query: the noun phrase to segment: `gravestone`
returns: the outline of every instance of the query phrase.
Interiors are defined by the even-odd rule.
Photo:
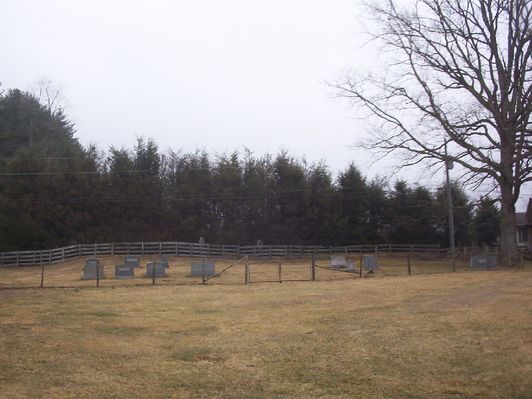
[[[189,276],[194,277],[199,277],[203,276],[207,277],[211,276],[215,274],[215,262],[213,261],[200,261],[198,262],[192,262],[191,267],[191,272]]]
[[[166,264],[163,262],[157,262],[156,260],[155,265],[155,276],[158,277],[165,277],[166,275]],[[152,277],[154,272],[154,266],[153,262],[151,262],[146,264],[146,277]]]
[[[159,262],[164,263],[165,267],[165,268],[169,268],[169,256],[167,255],[162,255],[161,257],[161,261]]]
[[[102,279],[104,278],[104,270],[103,266],[98,258],[90,258],[86,260],[85,265],[83,269],[84,273],[81,280],[90,280],[99,278]]]
[[[140,261],[140,257],[138,256],[133,256],[129,255],[124,257],[124,265],[132,266],[136,268],[141,266]]]
[[[345,268],[348,266],[348,262],[346,260],[344,256],[331,256],[331,263],[330,267],[333,268]]]
[[[477,256],[472,256],[470,259],[470,268],[474,270],[487,270],[494,269],[496,266],[496,257],[492,255],[475,255]]]
[[[119,279],[126,278],[133,278],[134,276],[134,271],[135,267],[132,265],[115,265],[115,278]]]
[[[373,255],[363,255],[362,258],[362,267],[369,273],[373,273],[377,270],[378,266],[378,261],[377,256]]]

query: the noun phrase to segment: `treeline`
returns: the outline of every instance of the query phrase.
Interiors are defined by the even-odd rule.
[[[285,152],[257,157],[250,152],[211,156],[203,151],[188,153],[170,151],[162,153],[154,141],[140,138],[133,149],[112,148],[103,153],[93,146],[83,148],[75,137],[75,128],[60,109],[54,110],[42,104],[33,95],[16,90],[0,94],[0,250],[38,249],[77,243],[133,241],[197,241],[200,236],[210,243],[254,244],[260,239],[267,244],[339,245],[369,243],[437,243],[448,246],[447,204],[444,190],[432,191],[422,186],[411,186],[400,180],[390,188],[384,179],[367,180],[353,163],[335,177],[324,163],[308,163]],[[475,207],[459,185],[452,184],[456,239],[459,244],[493,243],[498,235],[497,209],[488,198]]]

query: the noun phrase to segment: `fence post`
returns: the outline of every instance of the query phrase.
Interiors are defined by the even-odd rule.
[[[359,272],[360,278],[363,278],[364,274],[363,276],[363,258],[361,254],[359,257]]]
[[[96,265],[96,287],[99,287],[99,282],[100,278],[99,271],[100,268],[98,267],[100,266],[99,261],[98,261]]]
[[[280,261],[278,264],[279,283],[282,283],[282,264]]]
[[[152,285],[155,285],[155,255],[153,255],[152,260]]]
[[[524,269],[524,251],[520,250],[520,268],[523,269]]]
[[[245,268],[245,284],[248,284],[249,276],[249,266],[247,262],[246,261]]]
[[[205,259],[203,259],[202,262],[202,284],[205,284]]]
[[[114,256],[115,250],[115,244],[113,241],[111,244],[111,255]]]
[[[311,280],[314,281],[316,280],[316,269],[315,260],[315,256],[313,253],[311,263]]]
[[[411,257],[410,252],[407,257],[408,274],[409,275],[411,275]]]
[[[40,288],[44,288],[44,269],[43,256],[43,252],[41,249],[40,254],[40,259],[41,273],[41,277]]]

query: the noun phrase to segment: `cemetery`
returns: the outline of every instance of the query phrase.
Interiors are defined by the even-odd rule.
[[[494,256],[484,254],[472,256],[468,253],[453,257],[438,254],[382,253],[363,252],[358,254],[336,254],[311,257],[271,258],[256,258],[252,256],[237,258],[174,256],[168,255],[103,256],[68,260],[63,262],[39,266],[0,267],[0,288],[13,288],[38,287],[42,278],[43,287],[86,287],[95,286],[97,277],[101,288],[128,285],[146,285],[153,284],[153,278],[140,277],[153,277],[152,268],[147,264],[152,263],[155,256],[155,284],[184,285],[220,284],[237,285],[251,283],[286,281],[319,281],[350,280],[367,277],[384,278],[399,276],[472,272],[497,270]],[[141,273],[137,264],[145,265],[145,269]],[[516,268],[527,267],[526,260],[522,265],[518,264]]]

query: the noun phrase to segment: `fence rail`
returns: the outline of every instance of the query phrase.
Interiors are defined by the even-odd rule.
[[[7,252],[0,253],[0,266],[27,266],[43,264],[52,264],[81,257],[98,256],[129,255],[163,255],[201,257],[234,258],[248,257],[253,258],[291,258],[310,257],[315,255],[340,254],[350,254],[374,252],[376,253],[383,252],[440,253],[442,250],[439,245],[396,245],[390,244],[368,245],[333,246],[272,245],[252,246],[202,244],[197,243],[177,242],[124,242],[122,243],[101,243],[72,245],[67,247],[44,250]]]

